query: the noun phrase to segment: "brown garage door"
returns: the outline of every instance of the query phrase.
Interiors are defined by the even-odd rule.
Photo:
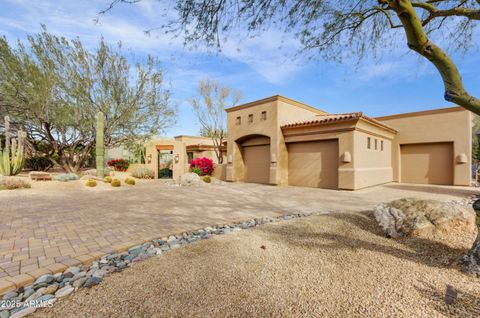
[[[453,143],[449,142],[444,143],[434,143],[412,144],[401,145],[401,182],[410,183],[428,184],[453,185]]]
[[[246,171],[245,172],[245,182],[269,184],[270,164],[270,145],[253,145],[251,146],[244,146],[243,148],[244,162]]]
[[[290,185],[310,187],[314,187],[336,189],[338,188],[338,140],[325,140],[327,141],[304,142],[288,144],[289,172],[288,176]]]

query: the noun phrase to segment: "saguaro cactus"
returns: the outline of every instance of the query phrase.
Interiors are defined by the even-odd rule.
[[[104,156],[105,152],[104,145],[104,138],[105,116],[101,111],[96,114],[96,163],[97,177],[104,178],[104,171],[105,161]]]
[[[24,142],[26,135],[23,131],[18,131],[18,138],[10,138],[10,130],[9,117],[5,115],[5,146],[2,150],[2,146],[0,142],[0,175],[7,176],[16,175],[22,171],[25,162],[24,149]]]

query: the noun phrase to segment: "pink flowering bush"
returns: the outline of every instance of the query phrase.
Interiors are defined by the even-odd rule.
[[[190,163],[190,171],[196,173],[201,176],[207,175],[211,175],[213,173],[214,169],[214,164],[212,159],[206,157],[202,157],[200,158],[196,158],[191,160]]]

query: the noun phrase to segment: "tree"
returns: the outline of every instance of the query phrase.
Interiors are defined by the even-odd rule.
[[[4,37],[0,39],[0,115],[9,114],[13,124],[27,132],[27,140],[36,153],[42,153],[67,171],[74,172],[81,168],[95,146],[95,116],[97,112],[105,113],[105,146],[114,146],[141,137],[145,139],[163,130],[173,123],[176,109],[169,100],[170,92],[163,88],[163,73],[158,60],[150,56],[132,66],[123,53],[121,44],[111,47],[102,38],[96,51],[88,51],[78,39],[70,40],[48,33],[44,25],[42,32],[35,36],[28,36],[28,46],[19,41],[13,48]]]
[[[470,95],[464,87],[461,76],[453,60],[432,39],[439,34],[450,47],[468,49],[472,44],[472,33],[478,25],[474,23],[480,19],[480,0],[319,0],[281,1],[259,0],[197,0],[191,1],[171,0],[178,15],[169,14],[168,21],[159,28],[184,38],[186,43],[215,45],[221,50],[221,43],[232,32],[244,28],[252,37],[271,26],[295,34],[301,42],[303,52],[309,51],[318,56],[331,60],[340,60],[345,57],[355,56],[360,60],[366,56],[376,56],[379,50],[396,43],[396,35],[401,31],[406,38],[408,48],[422,56],[435,66],[444,83],[444,99],[480,115],[480,100]],[[119,3],[136,3],[142,0],[114,0],[102,13],[106,12]]]
[[[408,48],[428,60],[437,70],[444,84],[444,99],[480,115],[480,99],[470,95],[465,88],[457,66],[445,50],[440,48],[433,39],[442,36],[445,46],[467,51],[472,45],[472,37],[480,19],[480,0],[307,0],[289,1],[253,0],[171,0],[178,15],[169,12],[169,21],[159,28],[184,38],[186,43],[216,45],[220,50],[222,41],[233,31],[245,28],[252,37],[271,26],[296,35],[302,44],[302,52],[312,52],[314,56],[319,56],[329,60],[341,60],[345,57],[356,56],[359,61],[366,56],[377,56],[379,49],[396,44],[397,32],[401,32],[406,39]],[[473,267],[480,274],[480,234],[469,254],[471,262],[476,262]],[[113,0],[103,13],[119,3],[136,3],[142,0]]]
[[[233,107],[238,103],[241,97],[241,93],[239,91],[235,91],[225,86],[220,86],[217,81],[207,80],[203,80],[199,82],[198,93],[199,97],[198,97],[191,100],[191,104],[201,126],[200,135],[211,138],[213,142],[216,156],[219,164],[223,163],[222,147],[226,136],[225,109],[227,107]]]

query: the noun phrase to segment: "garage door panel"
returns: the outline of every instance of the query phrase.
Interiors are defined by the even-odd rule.
[[[247,182],[269,184],[270,162],[270,145],[258,145],[256,146],[249,146],[243,147],[243,151],[245,167],[245,181]]]
[[[325,141],[306,142],[294,143],[288,144],[289,172],[289,185],[326,188],[334,189],[338,189],[338,144],[337,140],[329,140]]]
[[[453,185],[453,143],[449,142],[443,143],[435,143],[409,144],[401,145],[401,182],[408,183],[428,184],[449,185]]]

